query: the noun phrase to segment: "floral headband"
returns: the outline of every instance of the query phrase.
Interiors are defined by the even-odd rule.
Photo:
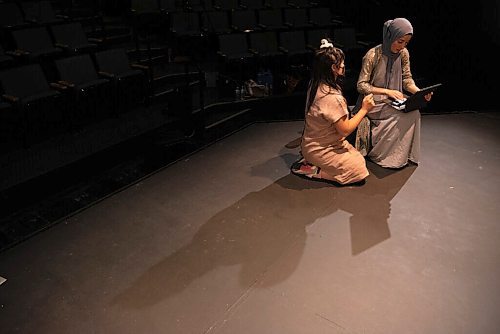
[[[321,42],[320,49],[331,47],[335,46],[334,45],[326,39],[321,39]]]

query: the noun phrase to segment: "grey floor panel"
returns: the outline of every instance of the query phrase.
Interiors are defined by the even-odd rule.
[[[500,284],[499,209],[500,185],[499,113],[470,113],[422,116],[422,162],[418,165],[396,170],[384,170],[368,162],[371,173],[365,185],[357,187],[338,187],[297,177],[289,173],[289,165],[298,158],[299,148],[288,145],[301,134],[302,122],[256,123],[153,174],[0,254],[0,276],[7,279],[0,287],[0,327],[4,333],[412,333],[499,333]]]

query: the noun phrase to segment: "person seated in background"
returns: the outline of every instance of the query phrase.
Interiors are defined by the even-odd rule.
[[[305,122],[301,142],[301,150],[302,158],[291,166],[291,173],[307,178],[332,182],[339,185],[362,183],[369,174],[364,157],[346,140],[347,135],[354,131],[364,116],[374,105],[373,96],[369,93],[363,100],[362,106],[357,114],[350,118],[346,100],[342,92],[342,81],[345,74],[345,56],[342,50],[334,46],[329,40],[323,39],[320,48],[315,51],[312,67],[311,77],[307,92]]]

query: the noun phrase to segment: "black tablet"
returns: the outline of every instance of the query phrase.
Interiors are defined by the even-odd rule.
[[[425,98],[425,94],[426,95],[433,92],[443,84],[439,83],[421,89],[421,90],[410,96],[403,102],[396,103],[392,102],[391,104],[394,108],[399,110],[403,112],[408,112],[422,108],[426,106],[428,102]]]

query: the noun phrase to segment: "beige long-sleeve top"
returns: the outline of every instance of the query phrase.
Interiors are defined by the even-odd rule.
[[[372,76],[377,66],[381,64],[386,64],[386,62],[380,62],[380,57],[387,57],[382,54],[382,45],[380,44],[370,49],[369,49],[363,58],[360,72],[357,83],[357,89],[360,94],[366,95],[372,93],[373,89],[372,80]],[[416,92],[418,89],[413,79],[410,67],[410,57],[409,52],[406,48],[401,51],[400,59],[401,58],[403,89],[412,93]]]

